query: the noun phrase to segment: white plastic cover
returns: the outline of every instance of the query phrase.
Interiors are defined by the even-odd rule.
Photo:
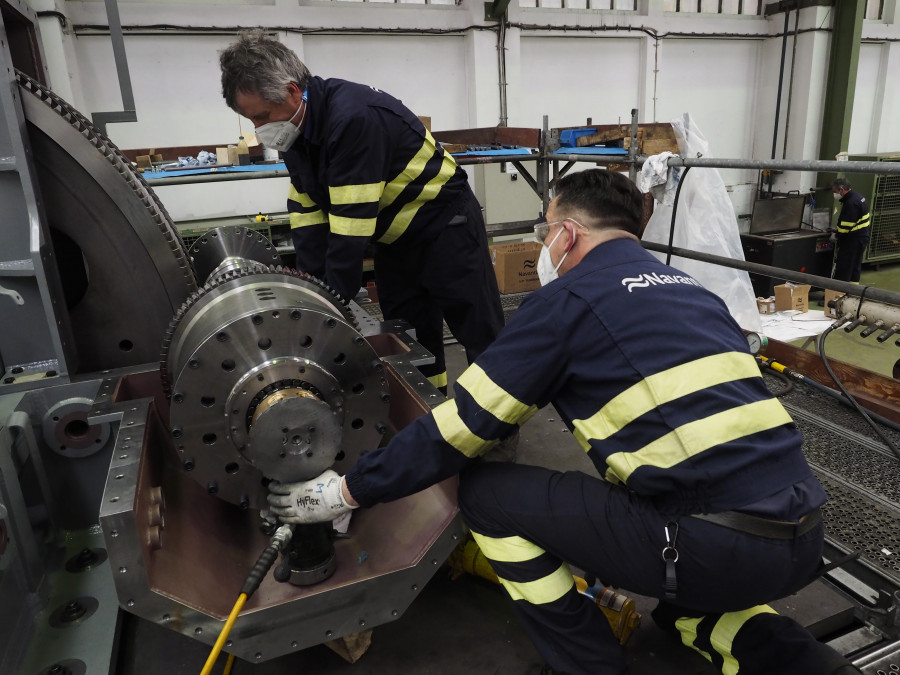
[[[709,254],[744,260],[736,216],[721,176],[716,169],[694,167],[686,174],[678,199],[673,246]],[[731,314],[742,328],[752,331],[762,330],[751,281],[747,272],[709,263],[673,256],[669,264],[688,274],[724,300]],[[643,240],[666,245],[669,240],[673,206],[668,203],[685,169],[680,167],[670,168],[673,180],[667,181],[664,201],[657,204],[643,234]],[[686,112],[684,115],[671,121],[682,157],[700,157],[708,154],[708,142]],[[665,263],[666,254],[652,252],[659,259]]]

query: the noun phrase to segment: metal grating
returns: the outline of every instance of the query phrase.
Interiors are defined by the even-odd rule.
[[[859,551],[862,560],[872,569],[895,584],[900,584],[900,462],[888,451],[872,429],[856,412],[817,390],[798,384],[781,399],[804,435],[804,451],[813,470],[828,495],[828,501],[823,508],[827,539],[845,549]],[[765,378],[773,392],[782,391],[784,385],[767,373]],[[900,445],[900,433],[890,428],[880,427],[893,443]]]
[[[867,261],[879,260],[898,257],[900,253],[900,174],[889,176],[876,176],[871,219],[872,234],[867,255]]]

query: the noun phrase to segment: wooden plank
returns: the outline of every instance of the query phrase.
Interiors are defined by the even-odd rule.
[[[896,422],[900,422],[900,381],[833,359],[829,358],[829,363],[842,384],[858,401],[862,406],[884,417]],[[773,359],[804,376],[832,389],[837,389],[818,354],[800,349],[791,345],[773,339],[769,339],[767,348],[762,352],[764,356]]]
[[[490,127],[484,128],[453,130],[432,132],[435,139],[442,143],[469,145],[489,145],[493,144],[524,147],[540,147],[540,129],[504,127]]]
[[[613,128],[600,131],[577,138],[576,143],[577,147],[582,147],[624,139],[629,136],[630,132],[629,127],[623,126]]]

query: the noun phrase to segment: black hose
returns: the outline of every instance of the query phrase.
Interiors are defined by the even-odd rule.
[[[769,374],[783,382],[784,386],[783,388],[776,392],[770,392],[776,397],[781,397],[791,392],[794,388],[793,382],[785,375],[771,368],[769,364],[762,362],[760,364],[761,369],[765,368],[769,368]]]
[[[826,356],[824,346],[825,340],[829,334],[835,330],[835,324],[831,324],[819,337],[817,343],[817,347],[819,355],[828,373],[843,395],[859,414],[863,417],[878,436],[900,461],[900,452],[897,448],[875,423],[869,415],[846,389],[836,376]]]
[[[686,167],[679,180],[674,199],[673,211],[671,220],[666,264],[669,265],[671,260],[671,253],[673,246],[674,235],[677,210],[680,194],[684,180],[691,167]]]

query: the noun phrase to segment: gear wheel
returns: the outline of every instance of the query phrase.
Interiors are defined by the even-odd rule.
[[[181,322],[191,309],[207,295],[225,285],[240,279],[254,280],[261,275],[277,275],[296,280],[302,289],[325,301],[327,305],[338,313],[342,319],[355,329],[359,329],[358,320],[350,308],[349,303],[340,296],[323,281],[307,273],[283,266],[268,266],[256,263],[250,263],[246,266],[231,270],[210,279],[184,301],[170,321],[164,335],[160,356],[160,370],[165,397],[170,398],[172,385],[168,370],[168,363],[171,344]]]

